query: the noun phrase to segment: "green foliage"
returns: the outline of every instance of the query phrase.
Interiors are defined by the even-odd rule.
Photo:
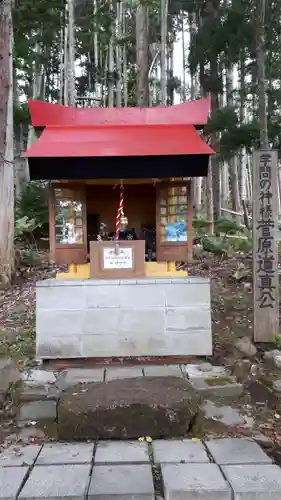
[[[238,119],[237,114],[233,108],[226,107],[218,109],[209,119],[206,129],[206,134],[210,134],[214,132],[221,132],[221,131],[236,127],[238,123]]]
[[[37,182],[30,182],[25,188],[20,199],[18,201],[16,207],[16,233],[22,231],[22,234],[27,233],[38,233],[39,228],[41,234],[48,235],[48,226],[49,222],[47,192],[47,188],[45,183]],[[18,234],[19,238],[20,234]]]
[[[14,115],[14,124],[15,126],[22,125],[20,124],[26,125],[30,124],[30,115],[28,105],[27,103],[14,103],[13,109]]]
[[[281,349],[281,334],[277,335],[276,334],[275,340],[275,344],[278,349]]]
[[[237,223],[237,221],[232,218],[221,217],[215,224],[215,232],[218,233],[229,234],[233,235],[242,230],[241,225]]]
[[[205,251],[213,254],[221,259],[227,258],[229,254],[229,247],[228,243],[224,238],[212,236],[205,236],[203,239],[203,250]]]
[[[248,253],[252,251],[252,239],[248,237],[244,236],[245,237],[239,236],[231,237],[231,239],[228,239],[229,243],[235,252]]]
[[[194,231],[197,236],[201,236],[205,235],[208,229],[209,225],[208,221],[200,217],[193,219],[193,223],[192,223]]]
[[[26,216],[24,216],[20,218],[16,218],[15,223],[14,231],[15,239],[19,239],[18,240],[22,239],[28,235],[33,234],[36,230],[36,229],[40,228],[42,224],[34,219],[30,219]]]
[[[18,250],[16,257],[16,268],[19,269],[24,268],[28,268],[39,264],[40,262],[39,256],[37,251],[33,248],[29,247],[30,248],[22,248]]]

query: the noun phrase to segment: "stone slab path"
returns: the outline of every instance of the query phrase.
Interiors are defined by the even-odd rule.
[[[47,443],[43,445],[30,444],[24,447],[10,447],[0,454],[0,500],[46,499],[105,500],[121,499],[148,500],[160,499],[171,500],[280,500],[281,482],[281,470],[253,440],[242,438],[226,438],[201,442],[197,440],[157,440],[153,442],[141,441],[106,441],[95,443]]]

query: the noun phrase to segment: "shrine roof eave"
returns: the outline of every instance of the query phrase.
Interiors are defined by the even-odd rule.
[[[82,127],[46,127],[39,138],[22,156],[28,158],[35,157],[39,158],[70,157],[74,158],[89,157],[118,157],[186,155],[211,155],[215,153],[203,140],[199,135],[194,126],[182,126],[171,125],[167,126],[107,126],[106,128],[101,126]]]
[[[210,110],[210,97],[205,98],[172,106],[165,107],[163,106],[147,108],[125,107],[127,108],[78,108],[43,102],[36,100],[29,100],[29,106],[32,125],[36,128],[42,128],[50,126],[115,126],[128,125],[132,126],[145,125],[192,125],[202,129],[207,123]]]

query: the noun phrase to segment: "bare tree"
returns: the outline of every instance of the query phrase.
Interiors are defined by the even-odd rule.
[[[268,148],[268,138],[267,117],[266,94],[265,64],[265,16],[266,0],[257,0],[257,29],[256,50],[257,72],[258,95],[259,97],[259,112],[260,134],[260,146],[265,149]]]
[[[12,16],[12,0],[2,0],[0,7],[0,106],[1,113],[0,126],[0,283],[7,284],[11,279],[14,267],[14,196],[13,151],[13,71],[12,48],[13,37]]]
[[[127,47],[125,43],[123,43],[123,84],[124,102],[124,106],[127,107],[128,103],[128,80],[127,71],[128,67],[127,60]],[[126,33],[126,9],[124,8],[122,12],[122,25],[123,35],[127,34]]]
[[[136,16],[136,51],[137,73],[137,103],[139,107],[149,107],[149,81],[148,76],[149,72],[148,61],[148,51],[149,47],[148,42],[148,9],[146,5],[139,3],[137,7]]]
[[[123,24],[122,23],[122,16],[123,4],[121,0],[116,4],[117,11],[116,22],[116,73],[117,77],[116,82],[116,106],[121,108],[122,104],[122,51],[121,47],[122,33]]]
[[[108,51],[108,107],[114,107],[114,86],[113,82],[114,64],[114,54],[113,37],[114,33],[113,22],[110,27],[111,31],[109,44]],[[110,9],[111,13],[113,13],[113,9],[112,0],[108,0],[110,1]]]
[[[166,55],[167,49],[166,51],[167,45],[167,30],[168,8],[168,0],[161,0],[160,4],[161,8],[160,23],[161,21],[161,43],[160,54],[161,76],[161,103],[166,106],[167,100],[167,60]]]
[[[240,213],[241,211],[241,207],[239,187],[238,166],[238,159],[236,155],[230,159],[229,164],[230,181],[232,200],[232,207],[233,211]],[[234,79],[233,70],[233,65],[228,65],[226,72],[226,88],[227,106],[231,109],[233,106],[233,77]],[[238,217],[238,223],[240,218]]]
[[[65,17],[64,38],[64,47],[63,54],[64,52],[63,61],[63,65],[64,87],[64,105],[68,105],[69,97],[68,75],[68,66],[69,62],[68,51],[68,33],[69,29],[68,20],[68,4],[66,0],[65,9]]]
[[[74,0],[67,0],[68,22],[68,71],[68,97],[70,106],[75,106],[76,100],[75,77],[75,36],[74,13]]]

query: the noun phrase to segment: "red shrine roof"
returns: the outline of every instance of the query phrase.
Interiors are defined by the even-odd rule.
[[[106,130],[102,127],[46,127],[41,136],[23,156],[30,158],[39,157],[96,157],[153,156],[176,155],[195,155],[200,154],[211,155],[213,151],[200,137],[194,126],[167,126],[124,126],[120,127],[112,126],[107,126]]]
[[[40,137],[23,156],[29,158],[116,157],[157,156],[180,155],[207,155],[214,154],[213,150],[203,141],[196,130],[195,125],[203,126],[207,122],[211,99],[207,98],[170,107],[140,108],[75,108],[37,101],[29,101],[32,124],[35,127],[45,127]]]
[[[210,106],[210,97],[201,99],[168,107],[161,107],[141,108],[132,107],[122,108],[77,108],[58,105],[34,100],[29,101],[30,114],[33,127],[64,126],[100,126],[109,125],[113,126],[128,125],[185,125],[202,126],[207,123]]]

